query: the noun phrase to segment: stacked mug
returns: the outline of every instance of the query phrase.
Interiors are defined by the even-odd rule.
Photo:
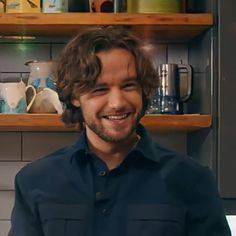
[[[0,113],[14,114],[21,113],[27,113],[31,107],[34,101],[36,96],[36,92],[35,88],[31,85],[26,86],[24,82],[22,80],[19,82],[4,82],[0,83]],[[31,94],[27,98],[26,94]]]

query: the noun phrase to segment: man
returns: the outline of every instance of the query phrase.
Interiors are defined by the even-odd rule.
[[[66,124],[81,124],[84,128],[79,140],[73,146],[65,148],[26,166],[17,174],[15,182],[16,198],[12,216],[12,226],[11,235],[18,236],[143,236],[229,236],[230,232],[222,208],[220,199],[212,176],[208,168],[200,166],[190,158],[165,149],[154,142],[145,129],[139,122],[146,109],[152,93],[155,88],[155,72],[142,50],[142,44],[124,30],[114,27],[106,27],[87,31],[77,36],[68,43],[61,56],[58,67],[58,90],[60,98],[65,104],[63,119]]]

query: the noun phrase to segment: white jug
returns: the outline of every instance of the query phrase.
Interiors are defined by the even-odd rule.
[[[20,81],[21,82],[14,82],[0,83],[0,112],[3,113],[27,113],[32,105],[36,96],[36,91],[34,87],[30,85],[26,86],[24,82]],[[32,90],[32,94],[30,98],[29,104],[27,105],[26,93],[28,89]]]
[[[56,91],[56,86],[55,71],[57,64],[55,61],[40,61],[32,60],[34,61],[29,61],[24,64],[27,65],[30,67],[30,72],[28,81],[28,85],[31,85],[35,87],[37,92],[38,90],[40,90],[43,88],[49,88]]]
[[[63,110],[62,105],[59,99],[57,92],[54,91],[54,90],[47,88],[45,88],[38,92],[35,98],[35,100],[31,107],[29,111],[31,113],[55,113],[62,114]]]

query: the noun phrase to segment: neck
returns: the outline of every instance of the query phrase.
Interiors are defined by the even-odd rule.
[[[90,150],[94,153],[101,159],[105,162],[109,170],[111,170],[115,168],[121,164],[129,152],[135,147],[138,142],[140,138],[135,132],[130,138],[122,142],[118,143],[114,143],[105,141],[99,138],[94,139],[90,137],[89,139],[88,137],[88,143]]]

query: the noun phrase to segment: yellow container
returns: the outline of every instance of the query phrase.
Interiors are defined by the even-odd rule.
[[[178,13],[182,12],[183,6],[183,0],[127,0],[127,12],[134,13]]]
[[[5,4],[4,0],[0,0],[0,13],[6,12],[5,11]]]
[[[37,13],[41,12],[40,4],[40,0],[6,0],[6,12],[9,13]]]

